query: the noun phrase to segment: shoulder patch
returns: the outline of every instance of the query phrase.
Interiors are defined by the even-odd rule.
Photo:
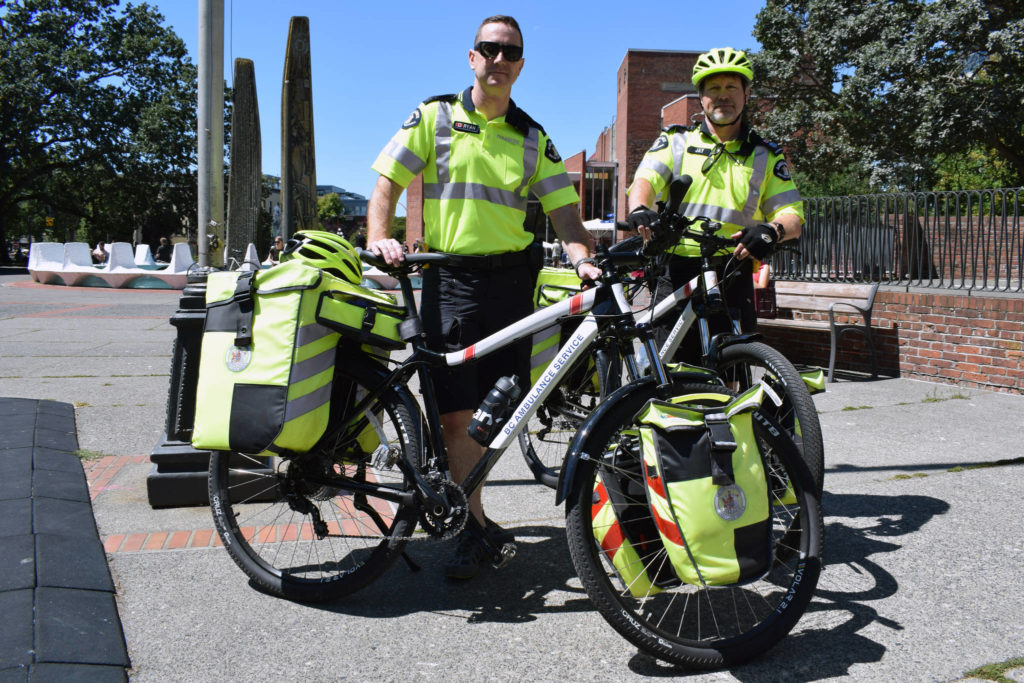
[[[666,133],[661,133],[647,152],[655,152],[664,149],[668,146],[668,137]]]
[[[423,104],[428,104],[432,102],[439,101],[443,101],[454,102],[458,100],[457,94],[446,94],[442,95],[439,95],[427,98],[423,102]]]
[[[410,115],[407,120],[403,123],[402,128],[403,130],[415,127],[419,124],[422,118],[421,112],[419,108],[416,108]]]
[[[555,147],[551,139],[548,137],[545,152],[545,156],[551,161],[556,163],[562,161],[562,160]]]
[[[782,180],[787,181],[791,180],[791,177],[788,165],[785,159],[779,159],[774,166],[773,171],[774,175]]]

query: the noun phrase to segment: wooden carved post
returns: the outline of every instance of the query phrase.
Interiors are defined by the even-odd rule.
[[[234,95],[232,121],[233,128],[230,149],[231,165],[229,179],[227,246],[226,256],[240,264],[244,261],[248,244],[255,242],[261,195],[261,137],[253,61],[240,58],[234,61]]]
[[[317,216],[313,117],[310,55],[309,26],[308,17],[291,17],[285,60],[282,99],[282,165],[281,180],[282,234],[286,239],[295,232],[304,229],[315,229],[319,228]]]

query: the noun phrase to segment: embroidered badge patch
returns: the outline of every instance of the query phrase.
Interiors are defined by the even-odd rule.
[[[402,124],[402,129],[408,129],[414,127],[420,123],[421,119],[421,113],[418,107],[410,115],[403,125]]]
[[[665,148],[668,146],[668,142],[667,135],[661,133],[649,150],[649,152],[655,152]]]
[[[552,141],[548,138],[545,152],[545,156],[550,160],[556,163],[561,161],[561,158],[556,149]]]
[[[453,124],[453,128],[459,131],[477,134],[481,131],[478,125],[466,122],[460,121],[455,121]]]
[[[232,346],[227,351],[225,355],[225,364],[229,371],[236,372],[240,372],[250,365],[252,354],[251,349]]]
[[[740,518],[743,514],[746,508],[746,504],[745,495],[740,487],[734,484],[727,486],[721,487],[717,490],[714,502],[715,506],[715,510],[719,517],[727,521],[734,521]]]
[[[782,180],[787,181],[791,180],[791,177],[787,162],[783,159],[780,159],[775,165],[773,171],[774,175],[775,175]]]

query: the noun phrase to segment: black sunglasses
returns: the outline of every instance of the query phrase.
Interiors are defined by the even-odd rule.
[[[709,152],[708,157],[702,165],[701,172],[705,175],[711,170],[718,159],[723,153],[737,163],[742,163],[737,157],[727,150],[726,151],[724,143],[718,142]]]
[[[481,54],[486,59],[492,59],[496,58],[499,52],[503,54],[506,60],[510,62],[518,62],[523,57],[523,47],[518,45],[506,44],[488,41],[481,41],[474,46],[474,50]]]

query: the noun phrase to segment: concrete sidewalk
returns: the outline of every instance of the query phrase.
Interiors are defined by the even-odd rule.
[[[518,453],[510,449],[484,490],[490,517],[517,530],[520,552],[510,566],[463,585],[444,582],[441,568],[451,543],[417,543],[409,551],[424,570],[414,574],[399,561],[385,577],[344,602],[315,606],[288,603],[256,591],[217,543],[209,511],[204,507],[154,510],[148,504],[145,481],[152,466],[148,458],[163,430],[173,329],[167,321],[177,308],[179,292],[95,290],[37,285],[18,275],[0,277],[0,397],[53,400],[74,406],[79,448],[97,457],[83,462],[96,523],[117,592],[117,605],[130,660],[129,676],[137,681],[279,680],[628,680],[677,676],[699,681],[850,680],[956,680],[975,667],[1024,655],[1024,526],[1021,522],[1024,493],[1019,436],[1024,426],[1024,397],[898,379],[836,382],[817,398],[826,444],[826,569],[810,609],[788,638],[765,657],[733,671],[691,675],[641,656],[593,611],[574,574],[564,540],[562,509],[554,507],[552,492],[534,483]],[[26,680],[27,672],[0,660],[0,680]]]

